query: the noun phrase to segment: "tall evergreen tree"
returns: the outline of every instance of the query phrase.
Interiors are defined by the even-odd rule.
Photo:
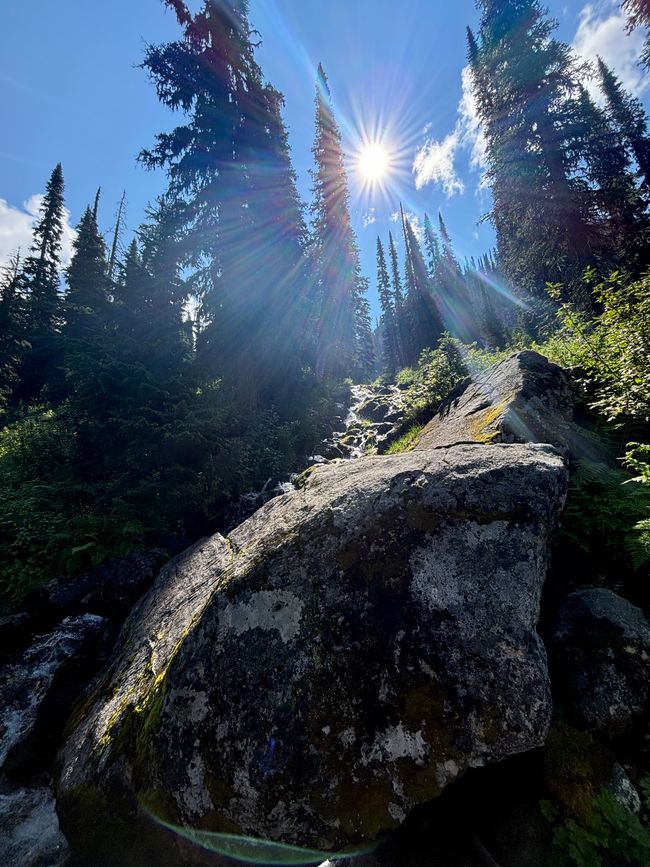
[[[405,218],[402,210],[402,219],[405,242],[408,292],[406,301],[407,313],[412,332],[409,363],[415,364],[423,348],[434,347],[444,331],[444,327],[439,308],[439,299],[436,295],[423,258],[422,252],[410,222]]]
[[[638,187],[630,163],[630,159],[618,130],[611,125],[605,111],[597,107],[583,86],[575,103],[576,142],[585,165],[585,174],[590,183],[588,193],[594,202],[600,217],[600,235],[598,239],[598,253],[599,263],[611,271],[621,267],[638,274],[646,266],[650,249],[650,222],[647,211],[648,199]]]
[[[402,365],[401,343],[398,326],[398,314],[396,310],[394,293],[391,288],[391,284],[381,239],[377,236],[377,282],[379,299],[382,312],[381,320],[383,339],[383,368],[387,375],[392,376]]]
[[[369,282],[367,278],[361,277],[357,280],[354,302],[355,328],[355,353],[354,366],[351,372],[361,381],[370,381],[376,377],[376,361],[374,345],[374,339],[371,321],[370,307],[367,297]]]
[[[16,386],[23,342],[25,338],[25,309],[24,280],[22,274],[20,255],[19,250],[0,271],[0,409],[2,409]]]
[[[441,254],[440,245],[437,237],[430,220],[428,214],[425,214],[424,221],[424,243],[428,258],[428,268],[431,278],[435,280],[441,260]]]
[[[645,186],[650,189],[650,139],[648,135],[648,118],[642,103],[630,94],[626,92],[620,80],[599,56],[598,65],[601,88],[607,100],[609,112],[619,134],[631,149],[637,162],[642,175]]]
[[[323,68],[319,65],[316,92],[316,134],[313,150],[315,165],[312,175],[313,182],[312,225],[312,252],[317,274],[320,293],[320,307],[318,345],[318,369],[321,374],[333,376],[348,375],[357,350],[354,324],[359,312],[354,309],[362,295],[359,256],[349,214],[349,196],[341,142],[341,135],[333,110],[329,85]]]
[[[26,320],[26,333],[27,343],[23,350],[20,373],[20,380],[14,396],[20,400],[31,400],[37,398],[59,364],[57,333],[62,321],[62,306],[60,290],[60,262],[64,215],[64,184],[62,168],[60,162],[54,169],[48,181],[45,194],[39,210],[39,218],[34,226],[32,246],[24,264],[23,277],[27,297]]]
[[[92,343],[107,325],[107,310],[110,298],[110,284],[105,244],[97,223],[97,204],[93,208],[87,207],[77,227],[77,235],[73,244],[74,254],[66,275],[68,290],[65,297],[66,322],[64,332],[65,341],[77,341],[85,344],[85,351],[92,352]]]
[[[246,0],[206,0],[195,15],[182,0],[164,0],[174,11],[184,34],[179,41],[148,49],[143,64],[155,81],[159,98],[170,108],[183,110],[188,120],[170,133],[159,134],[155,148],[140,155],[146,166],[167,168],[169,181],[166,197],[169,220],[177,232],[181,262],[191,273],[191,288],[201,301],[203,328],[197,347],[199,362],[207,377],[222,376],[246,404],[254,406],[273,382],[284,379],[303,363],[298,351],[306,323],[296,320],[296,311],[301,312],[305,280],[305,230],[280,109],[283,97],[265,82],[254,55]]]
[[[447,331],[464,342],[471,343],[479,337],[477,319],[467,283],[455,254],[448,230],[441,213],[439,215],[439,231],[442,244],[442,250],[439,256],[436,271],[436,280],[441,298],[441,310],[443,322]]]
[[[572,103],[585,69],[574,59],[570,46],[552,38],[556,23],[548,19],[538,0],[476,0],[481,14],[478,42],[468,31],[468,51],[479,115],[487,138],[488,174],[493,196],[491,219],[495,227],[499,251],[507,277],[517,285],[545,300],[546,281],[562,282],[574,294],[579,290],[583,268],[596,264],[593,250],[597,218],[592,201],[584,194],[587,185],[581,173],[581,158],[570,146]]]

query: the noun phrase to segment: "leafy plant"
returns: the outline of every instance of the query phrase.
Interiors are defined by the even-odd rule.
[[[650,831],[637,815],[627,810],[609,790],[603,789],[593,800],[591,808],[579,821],[563,812],[559,806],[549,801],[540,801],[540,809],[544,817],[553,827],[553,841],[559,856],[566,864],[573,864],[577,867],[602,867],[613,862],[617,863],[643,866],[650,861]],[[650,786],[650,777],[641,781],[646,794]]]

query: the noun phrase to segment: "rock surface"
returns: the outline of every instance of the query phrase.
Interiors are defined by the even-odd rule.
[[[434,797],[465,770],[541,745],[548,729],[551,707],[545,650],[535,630],[547,556],[547,538],[565,498],[566,469],[556,450],[544,445],[461,445],[451,448],[321,466],[311,471],[302,489],[271,501],[225,540],[218,536],[196,545],[162,571],[153,588],[126,623],[114,662],[78,713],[71,735],[60,756],[59,815],[76,850],[96,856],[103,846],[112,846],[112,864],[133,846],[142,858],[144,836],[136,820],[149,812],[173,824],[236,833],[329,850],[371,839],[399,824],[413,807]]]
[[[25,651],[12,657],[0,670],[0,793],[0,863],[20,867],[58,867],[68,855],[67,843],[60,830],[55,809],[55,799],[46,773],[42,773],[48,749],[55,750],[69,707],[61,707],[69,693],[69,676],[85,655],[91,655],[105,623],[103,618],[90,615],[67,618],[52,632],[40,637]],[[36,772],[40,772],[33,786],[30,779]]]
[[[536,352],[527,350],[514,354],[486,371],[461,383],[442,405],[436,415],[423,429],[416,449],[424,450],[459,442],[509,443],[518,442],[545,442],[564,450],[569,449],[573,434],[572,420],[573,400],[568,377],[563,369]]]
[[[612,739],[625,734],[647,720],[650,715],[650,624],[639,608],[607,589],[592,588],[573,593],[566,600],[559,613],[553,636],[552,646],[557,671],[556,682],[566,695],[568,710],[580,727]]]

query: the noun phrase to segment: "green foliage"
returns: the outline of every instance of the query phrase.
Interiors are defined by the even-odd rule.
[[[616,272],[593,288],[593,294],[602,311],[589,319],[569,304],[561,305],[558,314],[563,330],[575,352],[574,362],[583,368],[585,382],[595,388],[597,395],[591,406],[610,420],[632,418],[647,421],[650,414],[650,273],[635,282],[627,282],[623,275]],[[558,298],[558,286],[550,286],[550,292]],[[587,273],[587,281],[593,280],[593,274]]]
[[[629,481],[636,491],[637,496],[644,501],[645,509],[645,515],[633,525],[627,540],[627,550],[634,568],[638,569],[650,562],[650,445],[635,443],[630,443],[623,462],[627,467],[638,475]]]
[[[593,564],[597,572],[601,572],[609,566],[615,571],[622,571],[627,560],[627,567],[637,568],[644,562],[639,547],[639,525],[650,512],[650,488],[640,485],[631,485],[629,474],[594,460],[582,458],[572,476],[567,503],[563,513],[557,539],[558,544],[567,545],[582,552]]]
[[[273,408],[245,412],[217,384],[193,393],[171,395],[156,406],[132,403],[131,410],[100,417],[94,405],[86,409],[72,398],[56,409],[36,407],[20,420],[0,430],[0,610],[16,606],[30,590],[58,576],[72,577],[105,560],[150,543],[162,544],[173,534],[187,534],[192,538],[214,529],[220,512],[241,493],[261,487],[268,478],[288,470],[322,438],[324,422],[334,414],[331,395],[312,386],[311,397],[305,397],[302,414],[289,421],[281,419]]]
[[[419,435],[423,428],[423,425],[419,424],[413,424],[407,431],[388,447],[385,453],[389,455],[410,451],[414,447],[418,440]]]
[[[611,863],[637,865],[641,867],[650,861],[650,830],[635,814],[624,808],[611,792],[603,788],[593,799],[591,808],[579,821],[567,815],[555,804],[549,801],[540,802],[541,813],[553,827],[553,839],[561,864],[572,864],[578,867],[602,867]],[[650,778],[646,777],[641,784],[646,795],[650,786]]]
[[[398,385],[407,386],[404,393],[405,403],[405,424],[411,424],[420,421],[428,420],[427,415],[432,415],[457,384],[468,374],[468,367],[463,357],[463,345],[446,334],[439,341],[436,348],[422,350],[417,368],[404,368],[396,377]]]

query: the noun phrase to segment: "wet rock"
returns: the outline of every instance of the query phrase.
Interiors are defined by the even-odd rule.
[[[92,615],[83,615],[73,618],[67,618],[52,632],[39,638],[22,654],[14,658],[0,669],[0,706],[2,713],[0,720],[0,772],[16,773],[24,761],[30,761],[35,745],[35,734],[42,708],[52,691],[56,691],[65,669],[95,646],[105,622],[103,618]],[[51,731],[54,720],[48,719],[47,724]],[[83,689],[83,681],[77,688]]]
[[[0,662],[3,661],[28,643],[31,638],[33,630],[33,625],[32,618],[25,612],[19,613],[0,618]]]
[[[535,629],[546,566],[548,534],[563,503],[567,475],[561,457],[550,447],[537,445],[462,445],[452,448],[329,465],[312,469],[300,490],[267,504],[225,541],[218,536],[193,548],[162,572],[155,585],[125,625],[115,660],[79,714],[59,761],[59,810],[65,834],[95,857],[108,840],[117,858],[137,846],[148,813],[178,825],[237,833],[329,850],[374,839],[385,830],[399,825],[414,806],[435,797],[468,768],[495,762],[543,743],[551,711],[545,651]]]
[[[144,592],[149,589],[158,570],[168,557],[161,549],[148,549],[141,551],[136,551],[101,564],[79,578],[70,580],[58,579],[31,593],[26,600],[28,612],[40,629],[48,629],[65,617],[87,612],[100,615],[121,622]]]
[[[387,403],[376,400],[371,400],[359,406],[358,413],[360,417],[372,421],[379,422],[383,421],[387,414],[391,411],[392,407]]]
[[[62,867],[67,861],[70,853],[67,842],[60,830],[55,808],[54,794],[49,786],[37,788],[24,788],[0,794],[0,864],[15,867]]]
[[[650,716],[650,624],[641,610],[608,589],[592,588],[573,593],[568,597],[560,610],[552,637],[552,647],[556,673],[554,681],[566,698],[567,712],[578,725],[612,740],[639,728]]]
[[[546,442],[567,451],[575,433],[572,425],[573,407],[573,396],[567,375],[563,369],[536,352],[526,350],[515,354],[484,372],[461,383],[443,403],[438,412],[422,431],[417,448],[423,450],[459,442]]]

